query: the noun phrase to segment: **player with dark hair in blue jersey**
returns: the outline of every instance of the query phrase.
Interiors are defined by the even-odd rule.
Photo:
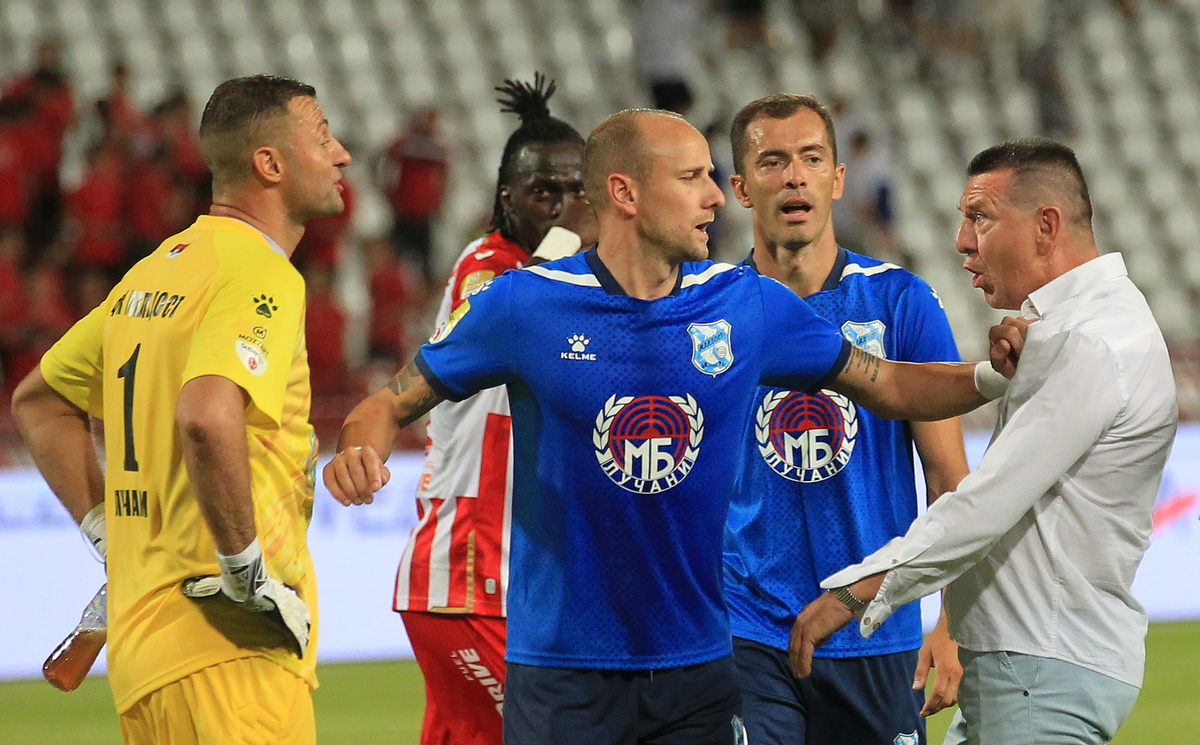
[[[489,386],[507,385],[512,410],[514,461],[507,688],[504,715],[505,742],[515,744],[735,743],[744,738],[722,578],[722,535],[751,401],[760,383],[804,391],[832,387],[890,417],[936,419],[957,415],[984,403],[970,365],[892,363],[853,347],[789,289],[749,268],[707,262],[707,227],[723,202],[704,137],[679,116],[654,110],[612,114],[593,131],[585,146],[584,185],[601,224],[599,245],[585,253],[497,277],[459,306],[406,368],[350,412],[324,479],[334,496],[347,505],[367,503],[389,476],[383,464],[398,431],[443,399],[459,400]],[[1011,373],[1003,345],[995,344],[996,365]]]
[[[886,745],[925,742],[924,716],[954,703],[962,670],[944,616],[923,647],[919,603],[898,610],[892,625],[863,640],[856,627],[844,629],[818,650],[810,678],[795,679],[788,658],[789,633],[799,610],[823,592],[819,581],[905,532],[918,513],[912,452],[914,442],[921,458],[929,501],[953,489],[968,472],[960,421],[906,422],[880,419],[832,390],[808,394],[763,386],[757,392],[744,449],[745,469],[731,504],[725,540],[725,584],[749,741],[763,744]],[[924,281],[899,267],[847,251],[836,244],[831,207],[841,193],[844,167],[838,164],[832,120],[827,110],[812,96],[777,94],[750,103],[735,116],[730,132],[736,172],[731,181],[738,202],[753,210],[754,247],[745,264],[787,285],[855,345],[883,358],[915,362],[960,359],[938,296]],[[928,703],[921,691],[931,665],[938,670]]]

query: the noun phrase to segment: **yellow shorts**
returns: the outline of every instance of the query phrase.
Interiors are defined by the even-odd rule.
[[[128,745],[288,745],[315,745],[316,737],[311,692],[306,682],[278,665],[260,657],[248,657],[211,666],[148,694],[119,717],[125,741]]]

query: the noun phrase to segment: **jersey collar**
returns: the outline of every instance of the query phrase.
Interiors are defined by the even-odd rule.
[[[835,289],[838,285],[849,259],[847,250],[839,246],[837,256],[831,271],[824,281],[823,285],[819,291],[823,291]],[[753,248],[742,264],[758,272],[754,256]]]
[[[598,256],[598,244],[596,244],[585,253],[585,259],[589,267],[599,282],[602,288],[610,295],[628,295]],[[681,264],[675,285],[669,295],[679,295],[683,278],[683,268]]]

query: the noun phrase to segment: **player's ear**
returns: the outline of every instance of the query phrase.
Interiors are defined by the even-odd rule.
[[[1061,208],[1055,205],[1047,205],[1040,208],[1037,212],[1036,236],[1037,249],[1039,254],[1048,254],[1057,243],[1064,229],[1064,216]]]
[[[284,169],[281,152],[278,148],[267,146],[262,146],[254,151],[252,158],[252,168],[256,178],[269,184],[276,184],[281,181]]]
[[[502,186],[499,191],[499,199],[502,210],[506,211],[510,208],[511,202],[511,192],[507,186]]]
[[[637,215],[637,186],[635,180],[628,176],[617,172],[609,175],[607,182],[608,193],[610,200],[618,212],[630,216]]]
[[[832,200],[839,200],[843,195],[844,187],[845,167],[844,163],[838,163],[835,167],[834,184],[832,194]]]
[[[745,208],[752,208],[753,206],[746,191],[746,184],[744,176],[735,173],[730,176],[730,182],[733,193],[737,201]]]

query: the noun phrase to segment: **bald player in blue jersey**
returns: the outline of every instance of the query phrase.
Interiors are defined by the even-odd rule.
[[[912,450],[915,442],[924,472],[928,502],[953,489],[968,472],[960,421],[916,422],[888,421],[860,409],[838,392],[797,393],[764,386],[758,390],[744,452],[746,470],[731,504],[725,543],[725,584],[749,741],[756,744],[885,745],[926,742],[923,717],[954,703],[962,670],[944,615],[923,646],[919,603],[900,609],[888,633],[863,639],[856,628],[844,628],[816,652],[811,677],[794,678],[788,660],[789,635],[798,611],[822,593],[819,581],[846,565],[855,563],[907,529],[918,513]],[[916,362],[960,359],[941,301],[927,283],[901,268],[838,247],[830,208],[848,175],[837,160],[835,131],[828,111],[812,96],[777,94],[747,104],[733,120],[731,140],[736,172],[730,180],[739,203],[753,211],[754,246],[746,264],[788,286],[857,346],[887,359]],[[922,692],[931,665],[937,671],[928,702]]]
[[[489,386],[507,385],[513,420],[514,481],[504,737],[509,745],[674,743],[731,744],[745,740],[722,579],[722,535],[750,404],[760,383],[799,391],[832,387],[888,417],[937,420],[963,413],[985,402],[975,385],[973,365],[891,363],[852,346],[788,288],[748,268],[707,262],[707,228],[724,199],[714,180],[707,142],[694,127],[667,111],[622,111],[594,129],[585,147],[584,182],[600,223],[599,245],[585,253],[497,277],[461,304],[406,368],[350,412],[324,479],[334,496],[347,505],[368,503],[390,475],[383,464],[399,431],[442,400],[459,400]],[[996,344],[997,365],[1006,369],[1003,346]]]

